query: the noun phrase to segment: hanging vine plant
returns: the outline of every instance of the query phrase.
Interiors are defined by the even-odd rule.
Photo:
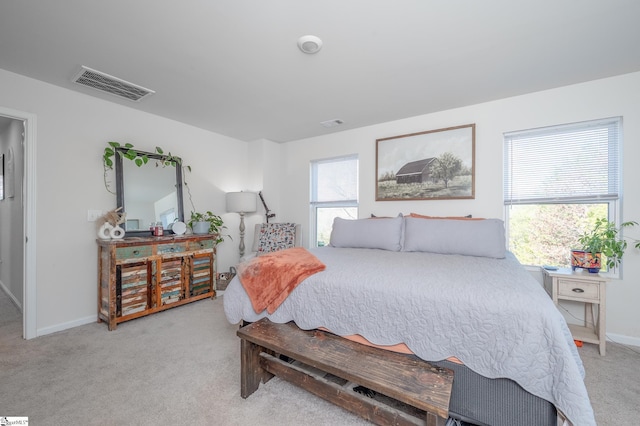
[[[108,172],[114,168],[115,155],[119,155],[125,159],[131,160],[136,166],[140,167],[148,163],[150,159],[148,155],[139,151],[134,148],[133,144],[129,143],[121,144],[119,142],[109,141],[107,147],[105,147],[103,154],[104,180],[105,187],[109,193],[115,194],[109,186],[108,176]],[[165,154],[163,149],[156,146],[154,152],[164,158],[156,160],[156,167],[161,167],[174,166],[178,164],[182,165],[182,161],[180,157],[174,156],[170,153]],[[183,168],[191,171],[190,166],[183,166]]]

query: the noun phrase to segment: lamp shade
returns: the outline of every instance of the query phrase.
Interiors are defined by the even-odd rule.
[[[251,213],[257,211],[257,203],[256,194],[252,192],[231,192],[226,194],[226,209],[228,212],[245,213]]]

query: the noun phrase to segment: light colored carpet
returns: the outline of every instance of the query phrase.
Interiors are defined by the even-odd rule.
[[[201,301],[121,324],[110,333],[105,324],[90,324],[28,341],[21,339],[21,315],[0,290],[0,416],[28,416],[31,425],[146,425],[169,424],[212,425],[367,425],[365,421],[278,378],[273,379],[244,401],[240,396],[240,365],[239,340],[236,336],[237,327],[228,323],[223,313],[222,298]],[[606,357],[599,356],[595,345],[585,345],[580,351],[587,369],[587,384],[599,425],[631,425],[637,422],[640,390],[640,353],[609,342]]]

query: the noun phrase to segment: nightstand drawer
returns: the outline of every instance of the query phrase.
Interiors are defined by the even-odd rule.
[[[582,300],[588,299],[598,303],[600,299],[599,290],[599,283],[595,282],[589,282],[572,280],[558,279],[558,296],[565,298],[576,298]]]

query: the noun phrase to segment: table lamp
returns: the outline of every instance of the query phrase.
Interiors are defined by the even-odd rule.
[[[256,194],[252,192],[244,192],[230,192],[226,194],[226,210],[229,212],[234,212],[240,214],[240,238],[239,247],[240,257],[243,257],[245,252],[245,247],[244,238],[245,230],[244,217],[245,213],[254,213],[257,209],[257,203]]]

